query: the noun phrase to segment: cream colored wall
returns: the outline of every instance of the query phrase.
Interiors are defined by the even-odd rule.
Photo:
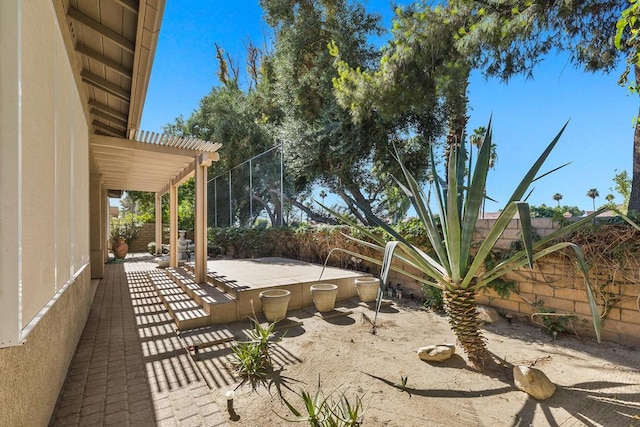
[[[91,268],[89,264],[89,140],[87,120],[52,3],[48,0],[1,0],[0,6],[0,142],[0,308],[0,426],[47,426],[50,417],[90,309],[95,289],[91,281]]]
[[[22,229],[23,279],[23,325],[28,324],[48,302],[56,291],[66,284],[73,275],[89,262],[88,235],[89,186],[88,163],[88,130],[80,98],[54,10],[50,2],[42,1],[22,1],[22,64]]]

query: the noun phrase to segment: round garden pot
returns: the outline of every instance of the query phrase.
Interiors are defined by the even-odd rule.
[[[370,277],[364,277],[355,279],[355,284],[359,297],[362,302],[371,302],[376,301],[380,285],[380,281],[378,278]]]
[[[259,295],[262,305],[264,315],[267,321],[272,322],[284,319],[286,316],[288,305],[291,295],[290,291],[282,289],[269,289],[261,292]]]
[[[318,283],[311,285],[310,290],[316,310],[320,312],[325,312],[332,311],[334,308],[336,299],[338,292],[338,285],[327,283]]]
[[[128,246],[124,239],[120,239],[114,244],[113,249],[114,255],[116,259],[120,259],[124,260],[128,252]]]

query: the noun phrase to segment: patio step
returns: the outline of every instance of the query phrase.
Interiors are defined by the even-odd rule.
[[[237,299],[232,295],[222,291],[209,283],[199,284],[195,282],[193,273],[182,267],[164,269],[168,276],[185,292],[199,304],[210,316],[210,325],[229,322],[237,320],[236,305]]]
[[[249,289],[249,287],[241,285],[235,280],[233,280],[224,275],[219,274],[208,270],[207,273],[207,283],[216,288],[222,292],[228,294],[235,299],[238,299],[238,292],[244,290]],[[195,264],[192,262],[188,263],[185,263],[183,267],[184,268],[191,272],[193,272],[195,268]]]
[[[204,309],[176,284],[162,271],[149,271],[148,276],[156,291],[170,315],[176,324],[179,331],[203,327],[210,324],[210,315]]]

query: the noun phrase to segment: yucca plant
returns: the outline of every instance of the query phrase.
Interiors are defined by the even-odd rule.
[[[276,412],[277,416],[285,421],[292,423],[297,422],[306,422],[311,427],[357,427],[362,425],[363,419],[364,408],[361,396],[357,396],[351,402],[343,392],[337,399],[332,398],[332,393],[327,396],[324,395],[320,385],[320,379],[318,379],[318,384],[316,392],[313,396],[309,392],[301,391],[299,395],[304,405],[304,409],[300,411],[291,403],[283,397],[283,401],[291,412],[296,418],[292,420],[281,415]]]
[[[362,232],[370,241],[349,237],[368,247],[384,252],[383,263],[372,258],[358,255],[371,262],[382,264],[381,287],[385,286],[389,270],[393,269],[425,284],[440,288],[443,292],[450,324],[460,344],[474,366],[481,370],[490,359],[479,325],[474,294],[496,279],[515,269],[525,266],[531,268],[537,259],[565,248],[573,248],[585,278],[587,294],[596,335],[600,340],[600,321],[596,301],[588,280],[587,267],[581,249],[571,242],[557,242],[558,238],[583,226],[602,211],[595,212],[589,216],[564,227],[541,239],[533,241],[529,207],[526,201],[533,182],[567,164],[538,176],[540,169],[562,135],[566,124],[549,144],[518,185],[487,236],[480,242],[474,242],[473,238],[485,194],[487,177],[490,167],[492,143],[492,127],[490,122],[473,167],[467,165],[468,154],[464,144],[452,148],[451,157],[447,165],[447,180],[442,180],[436,172],[433,152],[431,158],[433,182],[429,198],[395,153],[404,174],[405,184],[398,181],[398,185],[409,198],[424,225],[433,253],[428,254],[411,244],[384,221],[378,218],[364,207],[352,201],[367,213],[368,219],[386,231],[394,240],[389,242],[383,237],[378,236],[346,217],[333,212],[343,221]],[[516,212],[521,220],[523,249],[490,267],[485,266],[485,261]],[[416,269],[423,275],[415,275],[403,270],[396,270],[391,263],[393,256]]]
[[[253,317],[250,318],[253,327],[249,334],[249,341],[238,343],[232,350],[232,359],[231,364],[241,378],[243,383],[249,382],[254,390],[260,382],[265,380],[268,371],[272,366],[272,362],[270,353],[271,343],[274,336],[274,329],[276,322],[271,323],[266,326],[262,326],[255,317],[255,312]]]

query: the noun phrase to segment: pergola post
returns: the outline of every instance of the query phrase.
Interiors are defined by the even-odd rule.
[[[156,193],[155,196],[155,241],[156,243],[155,248],[155,252],[156,256],[162,256],[162,197],[160,193]]]
[[[178,186],[172,182],[169,187],[170,211],[170,261],[169,265],[172,267],[178,267],[178,247],[177,243],[178,233],[178,217],[177,194]]]
[[[195,167],[195,228],[194,232],[195,246],[195,268],[194,275],[195,282],[199,284],[206,283],[207,271],[207,169],[211,163],[206,153],[196,156]]]

